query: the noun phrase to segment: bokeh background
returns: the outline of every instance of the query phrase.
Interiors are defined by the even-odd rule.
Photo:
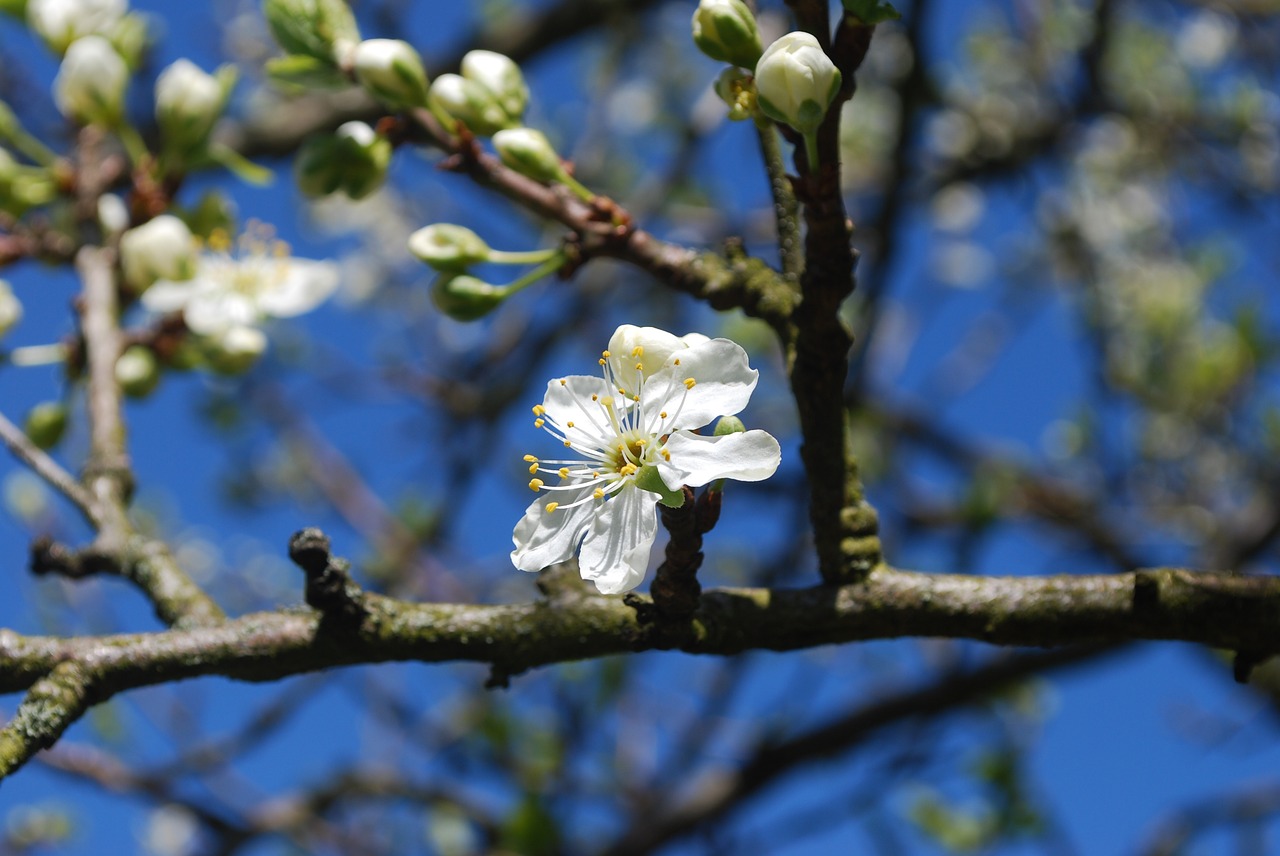
[[[1280,7],[1268,0],[932,2],[902,3],[904,19],[878,28],[844,124],[844,183],[860,258],[858,292],[845,309],[857,336],[846,400],[889,559],[902,568],[988,574],[1101,573],[1160,563],[1274,573],[1280,523],[1278,398],[1280,219]],[[480,666],[377,665],[252,686],[212,678],[131,693],[99,707],[0,789],[0,852],[102,853],[778,853],[1271,853],[1276,846],[1279,678],[1265,667],[1244,687],[1215,653],[1178,644],[1136,645],[1056,658],[941,640],[906,640],[721,659],[655,653],[547,668],[487,692]],[[238,64],[242,76],[223,138],[277,173],[269,187],[246,186],[218,172],[192,176],[177,199],[187,209],[220,197],[238,220],[270,222],[300,257],[341,261],[343,290],[316,313],[273,326],[268,359],[240,379],[174,373],[126,414],[138,480],[137,517],[171,542],[188,569],[234,614],[301,602],[301,577],[284,550],[291,532],[318,524],[368,587],[406,598],[500,602],[534,598],[533,578],[509,566],[510,532],[528,499],[522,455],[542,447],[526,416],[549,376],[588,372],[616,323],[735,337],[763,374],[745,421],[782,439],[785,465],[769,483],[729,486],[723,522],[708,539],[703,585],[813,585],[794,418],[778,354],[763,323],[714,312],[621,265],[596,261],[567,281],[542,281],[475,325],[447,320],[430,305],[430,272],[406,254],[407,234],[433,221],[466,224],[500,250],[554,246],[564,233],[437,167],[438,153],[402,146],[385,190],[363,202],[304,199],[291,184],[291,154],[308,133],[380,113],[356,91],[298,98],[269,88],[260,66],[275,51],[254,2],[146,3],[155,43],[130,92],[134,119],[147,128],[153,77],[173,59]],[[768,188],[751,127],[728,122],[709,86],[720,68],[691,46],[691,2],[362,0],[353,4],[365,36],[409,39],[437,75],[475,46],[504,51],[520,61],[533,93],[528,123],[548,133],[587,185],[618,200],[660,237],[706,248],[739,236],[751,253],[776,259]],[[75,541],[88,533],[60,501],[13,460],[0,463],[1,624],[25,633],[83,634],[160,629],[143,599],[118,580],[35,579],[27,570],[27,547],[38,533]],[[0,19],[0,95],[44,141],[65,151],[71,135],[49,96],[57,60],[14,19]],[[50,343],[73,333],[71,272],[26,261],[3,270],[28,311],[4,348]],[[57,455],[74,470],[87,448],[77,385],[56,368],[0,367],[0,408],[15,420],[44,399],[72,403],[72,426]],[[785,5],[760,3],[761,28],[771,37],[791,29]],[[1021,678],[994,691],[982,679],[1002,667]]]

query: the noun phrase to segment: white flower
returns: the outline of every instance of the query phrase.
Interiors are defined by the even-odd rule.
[[[571,376],[550,381],[543,404],[534,407],[535,425],[545,430],[578,458],[542,459],[529,455],[532,490],[548,493],[531,504],[514,530],[512,560],[519,569],[534,572],[570,558],[580,546],[579,563],[582,576],[607,595],[634,589],[643,579],[657,531],[656,503],[687,485],[694,488],[724,478],[755,482],[772,476],[781,459],[778,442],[762,429],[715,437],[693,433],[719,416],[737,414],[747,403],[759,377],[741,347],[728,340],[692,335],[681,338],[660,330],[623,325],[614,334],[600,361],[603,377]],[[559,483],[551,486],[538,476],[558,475]]]
[[[761,109],[770,118],[789,125],[804,134],[813,134],[823,120],[840,87],[841,74],[813,35],[803,32],[791,32],[779,38],[766,49],[756,65],[755,74],[758,102]]]
[[[128,71],[125,61],[105,38],[95,35],[90,35],[78,39],[68,48],[54,82],[54,96],[59,109],[66,117],[83,122],[97,122],[114,123],[121,115],[125,88],[128,81]]]
[[[158,280],[185,280],[193,276],[196,259],[196,241],[190,230],[183,221],[173,215],[163,214],[138,227],[129,230],[121,236],[119,249],[123,274],[129,285],[138,291],[143,291]]]
[[[311,311],[333,293],[339,283],[338,268],[333,263],[291,258],[284,242],[272,239],[264,226],[250,229],[240,240],[235,254],[226,236],[216,236],[210,240],[211,251],[198,256],[194,277],[186,281],[160,280],[142,295],[142,305],[154,312],[182,311],[185,322],[193,332],[208,336],[223,334],[230,328],[255,325],[270,317],[290,317]]]
[[[64,53],[69,45],[77,39],[86,35],[107,33],[127,12],[127,0],[28,0],[26,11],[28,24],[55,52]]]

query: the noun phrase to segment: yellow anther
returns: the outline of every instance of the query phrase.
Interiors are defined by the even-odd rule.
[[[593,497],[596,499],[604,499],[604,491],[598,488],[593,491]]]
[[[634,441],[637,446],[642,446],[646,444],[647,440],[643,438],[639,438]]]
[[[529,482],[529,488],[535,492],[539,491],[544,485],[544,483],[541,479],[535,478]]]
[[[539,418],[534,421],[534,427],[538,428],[542,428],[545,424],[545,420]]]
[[[574,428],[576,424],[572,421],[568,421],[567,423],[566,421],[566,427],[569,428]]]
[[[230,250],[232,243],[226,230],[219,228],[213,230],[208,239],[208,245],[210,249],[216,252],[226,252]]]
[[[535,456],[531,455],[525,455],[523,458],[524,461],[532,463],[537,461],[539,459]]]
[[[671,460],[671,456],[668,450],[662,449],[662,454],[665,460],[669,462]]]
[[[563,479],[567,479],[569,476],[569,467],[562,467],[558,472],[559,476]]]
[[[625,477],[633,475],[639,470],[634,464],[624,464],[619,470],[619,475]]]
[[[632,357],[639,357],[643,356],[644,351],[643,346],[635,346],[632,351]],[[636,368],[640,368],[639,364]]]
[[[595,478],[599,478],[600,476],[600,472],[598,471],[592,471],[592,477]]]
[[[696,384],[695,378],[687,378],[683,382],[687,389],[692,389]]]
[[[604,358],[608,358],[611,356],[611,352],[608,350],[601,351]]]
[[[539,469],[539,464],[535,462],[530,465],[529,469],[529,473],[532,475],[537,473]]]
[[[668,418],[668,414],[666,411],[662,411],[661,413],[660,411],[660,419],[664,419]]]
[[[636,402],[640,402],[640,396],[637,394],[631,396],[632,400]]]
[[[567,384],[567,380],[565,379],[560,379],[559,382],[561,386],[566,386]]]
[[[555,511],[559,507],[559,503],[554,501],[548,503],[544,506],[546,512],[550,513]]]
[[[618,391],[618,393],[625,396],[627,391],[623,388],[619,387],[617,391]]]
[[[678,366],[682,363],[681,362],[679,358],[675,358],[673,365]]]
[[[535,416],[541,416],[545,414],[545,408],[541,405],[536,405],[532,407],[532,411]]]
[[[571,447],[571,441],[567,440],[565,440],[562,444],[566,447]]]
[[[598,364],[602,366],[606,365],[606,359],[602,358],[598,360]]]
[[[592,393],[591,398],[592,402],[599,401],[599,398],[597,394],[593,394]]]
[[[639,362],[635,364],[635,368],[638,372],[643,370],[643,364]]]

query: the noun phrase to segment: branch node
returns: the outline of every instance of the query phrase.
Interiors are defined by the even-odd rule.
[[[352,627],[359,626],[368,614],[364,591],[350,577],[347,562],[331,555],[329,538],[318,528],[306,528],[294,534],[289,542],[289,557],[306,573],[305,599],[307,604],[323,614],[326,618],[343,626]]]

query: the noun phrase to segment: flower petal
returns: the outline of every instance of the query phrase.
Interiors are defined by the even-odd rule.
[[[657,405],[673,414],[674,421],[663,426],[665,430],[702,427],[721,415],[734,415],[746,406],[757,383],[759,373],[749,367],[747,354],[738,344],[726,339],[713,339],[689,347],[674,355],[670,363],[652,376],[646,384],[643,397],[653,431],[657,429]],[[687,379],[694,379],[694,385],[686,390]]]
[[[546,512],[546,505],[558,498],[565,506],[591,491],[587,490],[581,494],[539,498],[529,506],[513,532],[514,548],[510,555],[513,563],[518,569],[535,572],[572,557],[585,531],[590,525],[599,503],[585,503],[575,508]]]
[[[243,295],[222,289],[197,289],[184,306],[183,313],[186,324],[193,332],[204,335],[216,335],[232,327],[253,326],[261,320],[253,303]]]
[[[673,353],[685,350],[689,345],[680,338],[662,329],[651,327],[641,327],[625,324],[618,327],[609,341],[610,367],[613,374],[628,392],[634,393],[635,366],[640,363],[643,378],[647,378],[663,367]],[[638,358],[634,353],[637,348],[641,349],[641,354]]]
[[[657,535],[657,519],[656,504],[660,495],[628,484],[599,508],[583,543],[579,560],[582,578],[593,581],[602,594],[620,594],[636,587],[643,580],[648,567],[651,549]]]
[[[674,490],[683,485],[698,487],[723,477],[741,481],[760,481],[773,475],[780,463],[781,453],[777,440],[767,432],[759,429],[721,436],[704,436],[681,431],[670,436],[664,448],[670,455],[670,462],[659,462],[659,473],[665,483]]]
[[[257,301],[259,309],[263,312],[278,317],[290,317],[309,312],[330,296],[337,287],[340,281],[338,267],[332,263],[301,259],[287,259],[288,268],[284,277],[262,290]]]
[[[606,443],[613,436],[613,432],[608,426],[608,409],[598,402],[612,396],[617,397],[617,391],[609,388],[601,377],[575,375],[553,380],[548,383],[543,405],[549,419],[566,430],[566,435],[577,444],[596,446]],[[568,429],[568,423],[574,423],[575,429]],[[591,400],[593,395],[597,397],[596,401]]]
[[[152,312],[161,313],[180,311],[196,293],[200,285],[199,281],[177,281],[159,280],[152,285],[141,295],[141,302],[146,309]]]

